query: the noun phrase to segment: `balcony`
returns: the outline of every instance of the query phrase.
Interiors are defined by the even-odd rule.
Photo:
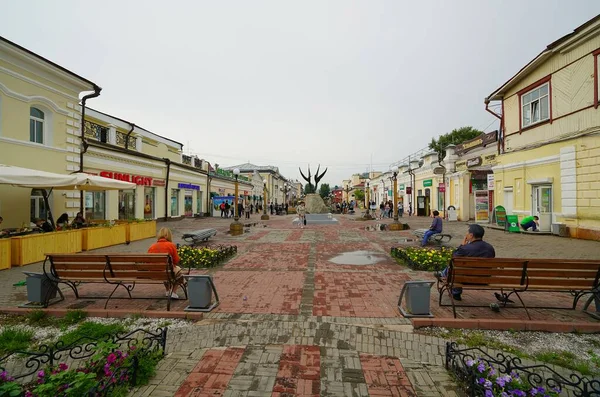
[[[191,166],[192,164],[192,156],[182,155],[182,164],[189,165]]]
[[[108,142],[109,130],[108,128],[102,126],[89,121],[85,121],[84,126],[84,134],[85,138],[90,138],[98,141],[106,143]]]
[[[127,137],[127,134],[117,131],[116,134],[116,144],[117,146],[126,147],[132,150],[136,150],[136,141],[137,143],[136,137],[131,136]],[[129,139],[129,144],[126,146],[127,139]]]

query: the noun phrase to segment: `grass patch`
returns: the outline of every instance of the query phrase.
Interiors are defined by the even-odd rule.
[[[9,327],[4,329],[0,333],[0,355],[2,355],[19,350],[26,350],[30,345],[33,338],[33,331],[20,330],[13,328]]]
[[[52,319],[46,311],[40,310],[33,310],[27,314],[27,321],[29,325],[42,326],[40,327],[52,325]]]
[[[67,311],[67,312],[63,318],[59,320],[60,325],[68,326],[73,325],[79,323],[88,317],[86,312],[82,310],[69,310],[71,311]]]
[[[533,357],[537,360],[547,363],[557,365],[561,367],[571,369],[579,372],[583,375],[592,375],[596,373],[600,373],[596,367],[596,369],[591,365],[583,360],[579,359],[576,355],[568,351],[546,351],[535,354]]]
[[[527,354],[520,350],[512,346],[487,337],[481,332],[464,332],[459,329],[448,329],[439,336],[443,338],[455,340],[459,344],[463,344],[469,347],[485,347],[510,353],[521,358],[527,357]]]
[[[110,324],[104,324],[92,322],[83,322],[76,329],[63,335],[60,339],[64,344],[65,346],[72,344],[85,337],[92,339],[101,339],[108,334],[113,335],[117,333],[121,333],[125,331],[124,325],[120,323]]]

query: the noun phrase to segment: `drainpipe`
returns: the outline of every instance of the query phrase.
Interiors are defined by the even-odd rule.
[[[207,171],[207,190],[206,194],[207,194],[206,200],[207,202],[206,211],[209,215],[207,216],[212,216],[212,208],[210,203],[211,197],[210,198],[211,190],[211,186],[210,188],[211,180],[210,171],[211,167],[211,163],[207,161],[208,168]]]
[[[129,141],[130,136],[135,128],[135,124],[134,123],[130,123],[131,128],[128,132],[126,136],[125,147],[126,151],[127,149],[128,151]]]
[[[502,143],[502,147],[504,147],[503,124],[503,112],[502,111],[502,115],[499,115],[493,111],[488,107],[490,102],[489,98],[485,98],[484,103],[485,101],[485,110],[496,117],[500,120],[500,124],[498,140],[497,146],[498,156],[500,153],[500,146]],[[504,106],[503,99],[502,101],[502,107]]]
[[[85,139],[84,130],[85,119],[86,103],[88,99],[95,98],[99,96],[101,92],[102,88],[94,84],[93,87],[94,92],[90,94],[83,96],[82,101],[82,108],[81,129],[81,133],[80,138],[82,143],[82,147],[80,148],[79,171],[77,172],[83,172],[83,163],[84,155],[87,151],[88,145]],[[82,193],[80,191],[80,211],[85,214],[84,202],[84,198]]]
[[[169,196],[169,178],[170,172],[171,160],[167,158],[163,158],[167,167],[165,186],[165,210],[164,221],[167,221],[168,219]]]
[[[411,185],[410,204],[412,208],[412,213],[409,215],[412,216],[415,212],[416,206],[413,199],[414,190],[413,178],[412,178],[414,174],[412,169],[410,167],[410,156],[409,158],[409,170],[408,168],[409,177]]]

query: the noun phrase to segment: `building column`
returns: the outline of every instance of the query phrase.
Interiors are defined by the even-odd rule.
[[[142,185],[137,185],[135,189],[135,208],[134,215],[136,219],[144,219],[144,207],[145,203],[144,190],[144,186]]]
[[[563,216],[566,217],[576,218],[577,214],[577,192],[576,155],[575,146],[568,146],[560,148],[560,168],[561,182],[560,186],[561,192],[561,211]]]
[[[106,220],[116,220],[119,218],[119,214],[118,209],[119,203],[118,201],[119,195],[117,190],[109,190],[105,191],[106,195]]]

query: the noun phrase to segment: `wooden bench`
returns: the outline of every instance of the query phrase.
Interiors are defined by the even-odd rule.
[[[46,259],[43,266],[44,272],[49,279],[56,284],[61,283],[65,284],[72,289],[77,299],[81,298],[77,286],[82,283],[107,283],[115,286],[109,297],[95,297],[99,298],[107,298],[104,309],[119,287],[124,288],[132,299],[131,292],[137,284],[165,284],[170,291],[174,291],[178,285],[182,288],[187,300],[187,289],[183,277],[178,278],[173,269],[171,257],[167,254],[115,254],[97,255],[75,254],[46,254]],[[170,311],[171,293],[167,299],[167,311]],[[47,298],[43,304],[47,305]],[[60,297],[64,299],[62,292]]]
[[[587,309],[594,297],[600,298],[600,260],[590,260],[534,259],[529,260],[513,258],[480,258],[456,257],[450,261],[447,277],[438,278],[437,286],[439,294],[439,306],[447,306],[442,304],[442,297],[445,291],[450,298],[454,316],[456,319],[456,307],[451,289],[460,287],[466,290],[491,290],[500,291],[502,305],[506,307],[511,295],[515,294],[531,320],[529,313],[521,297],[522,292],[569,292],[573,297],[572,307],[560,307],[546,306],[530,308],[563,309],[576,309],[578,302],[583,295],[592,294],[582,309],[597,319],[596,314],[588,312]],[[460,305],[468,307],[477,307],[482,305]]]
[[[195,246],[207,241],[218,233],[215,229],[203,229],[201,230],[197,230],[189,233],[183,234],[182,238],[192,246]]]
[[[442,233],[438,233],[431,236],[428,241],[436,242],[439,246],[443,243],[449,243],[453,237],[449,234]],[[425,232],[429,229],[416,229],[413,233],[415,236],[421,240],[423,239]]]

